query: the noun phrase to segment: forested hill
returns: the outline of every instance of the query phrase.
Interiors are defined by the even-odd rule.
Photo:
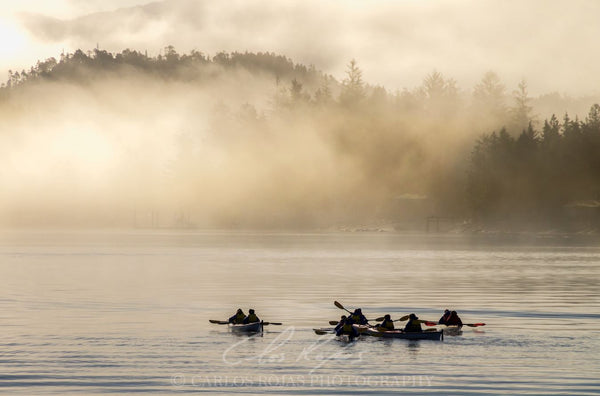
[[[274,53],[218,53],[212,57],[197,51],[182,55],[169,46],[157,57],[131,50],[113,54],[103,50],[81,51],[42,61],[27,71],[11,72],[1,91],[0,169],[5,186],[0,202],[0,223],[11,224],[261,227],[394,227],[398,229],[424,229],[427,217],[446,219],[448,230],[492,229],[597,230],[599,222],[600,192],[600,108],[592,99],[572,99],[555,93],[531,98],[525,80],[509,91],[495,73],[487,72],[476,86],[466,90],[436,70],[426,75],[419,87],[392,92],[364,81],[358,62],[350,60],[345,74],[338,79]]]
[[[27,71],[9,71],[9,80],[2,86],[10,88],[28,82],[39,80],[56,80],[86,82],[95,79],[108,77],[106,75],[131,72],[144,73],[158,78],[188,81],[200,81],[213,77],[224,69],[242,69],[252,73],[268,74],[276,78],[290,81],[294,79],[301,80],[308,84],[314,85],[319,83],[319,79],[326,77],[314,68],[294,63],[284,56],[270,53],[235,52],[231,53],[221,52],[211,57],[195,50],[188,54],[178,54],[173,46],[168,46],[157,57],[150,57],[144,53],[128,49],[116,54],[97,49],[86,53],[81,50],[61,55],[60,59],[52,58],[39,62]]]

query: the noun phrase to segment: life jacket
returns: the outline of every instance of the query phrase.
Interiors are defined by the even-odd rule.
[[[259,322],[260,320],[257,316],[257,315],[253,313],[254,314],[250,314],[244,319],[244,323],[252,323]]]
[[[349,317],[357,324],[367,324],[367,321],[365,316],[363,315],[357,315],[353,314]]]
[[[246,316],[242,313],[236,313],[236,314],[230,317],[228,321],[233,324],[242,324]]]
[[[451,315],[451,312],[447,312],[440,318],[439,323],[442,324],[447,324],[448,321]]]
[[[461,320],[458,316],[457,313],[453,312],[455,313],[451,313],[449,317],[446,321],[445,324],[448,325],[462,325],[462,321]]]
[[[353,333],[354,333],[354,328],[351,321],[346,321],[342,327],[341,329],[342,333],[348,334]]]
[[[245,319],[245,315],[242,313],[238,313],[240,314],[236,314],[234,318],[234,322],[235,324],[239,324],[243,323],[244,319]]]
[[[423,331],[421,325],[418,321],[419,320],[414,320],[410,319],[408,323],[406,325],[404,329],[405,332],[421,332]]]
[[[386,330],[394,330],[394,326],[393,321],[389,320],[385,320],[378,326]]]

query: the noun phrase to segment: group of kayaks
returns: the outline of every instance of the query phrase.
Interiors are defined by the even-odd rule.
[[[375,325],[370,324],[368,319],[363,315],[361,310],[357,308],[354,312],[348,311],[339,301],[334,301],[335,306],[349,313],[351,317],[342,316],[340,321],[330,321],[329,325],[336,325],[336,328],[329,328],[313,329],[318,335],[334,333],[337,337],[343,341],[352,341],[362,336],[370,336],[382,338],[394,338],[412,340],[433,340],[440,341],[444,339],[444,334],[453,335],[458,335],[463,334],[461,330],[463,326],[475,327],[484,326],[486,323],[476,323],[464,324],[455,311],[445,310],[444,314],[440,320],[435,322],[426,320],[419,320],[415,314],[406,315],[393,321],[389,315],[374,320],[382,323]],[[396,329],[392,322],[408,321],[405,327],[401,329]],[[437,328],[422,329],[421,324],[428,326],[437,326],[441,325],[445,328]],[[347,324],[350,319],[350,325]]]
[[[366,330],[366,334],[370,336],[380,337],[385,338],[394,338],[412,340],[443,340],[444,331],[440,330],[417,332],[405,332],[402,330],[389,330],[381,331],[377,329],[369,326]],[[365,334],[365,332],[361,332],[360,334]]]
[[[435,329],[428,330],[421,332],[406,332],[402,330],[382,330],[376,326],[366,325],[360,325],[354,324],[353,326],[357,331],[359,336],[369,336],[383,338],[391,338],[411,340],[434,340],[439,341],[443,340],[444,331]],[[313,329],[315,333],[319,335],[330,334],[335,334],[335,330],[332,328],[321,328],[317,329]],[[342,333],[342,334],[337,335],[338,339],[345,342],[349,342],[359,338],[351,335]]]
[[[312,330],[318,335],[335,334],[339,340],[348,342],[357,339],[361,336],[366,336],[384,338],[391,338],[411,340],[429,340],[442,341],[444,338],[444,334],[451,335],[458,335],[462,334],[462,326],[476,327],[485,326],[485,323],[480,323],[453,325],[449,325],[430,321],[420,320],[417,322],[430,326],[436,326],[443,325],[444,329],[435,328],[431,328],[420,331],[406,331],[403,329],[386,329],[376,325],[367,324],[352,324],[353,331],[349,334],[338,331],[334,328],[316,328]],[[211,323],[223,325],[228,325],[229,330],[235,333],[244,333],[253,334],[262,333],[265,325],[280,325],[283,323],[259,321],[252,323],[233,323],[231,321],[210,320]],[[352,315],[340,302],[336,301],[333,303],[339,308],[345,310]],[[393,321],[404,321],[408,319],[409,315],[403,317]],[[330,321],[329,325],[339,325],[338,321]]]

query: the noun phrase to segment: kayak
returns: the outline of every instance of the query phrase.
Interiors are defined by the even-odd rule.
[[[366,325],[353,324],[353,327],[358,331],[359,335],[366,335],[370,334],[368,332],[373,329],[373,327]]]
[[[367,334],[378,337],[389,338],[393,338],[413,340],[443,340],[444,330],[428,332],[430,331],[420,332],[405,332],[401,330],[385,331],[381,332],[371,328],[367,330]]]
[[[262,332],[263,330],[263,323],[261,322],[253,322],[255,323],[243,324],[230,324],[228,325],[231,331],[234,332],[257,333]]]

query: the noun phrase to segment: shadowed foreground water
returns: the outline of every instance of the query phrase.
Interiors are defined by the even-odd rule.
[[[390,394],[402,391],[413,394],[473,394],[490,393],[598,394],[600,365],[600,249],[597,244],[568,238],[543,241],[534,238],[502,240],[480,237],[351,233],[323,234],[137,231],[4,231],[0,244],[1,310],[0,393],[145,393],[200,392],[260,394]],[[336,299],[349,308],[361,307],[372,318],[388,313],[396,318],[415,311],[422,319],[437,320],[445,307],[458,310],[464,322],[487,322],[485,328],[465,328],[461,336],[447,336],[443,342],[369,339],[347,344],[311,331],[344,313],[332,304]],[[262,337],[235,336],[226,327],[208,323],[208,319],[225,319],[238,308],[255,308],[262,320],[283,322],[283,326],[269,326]]]

